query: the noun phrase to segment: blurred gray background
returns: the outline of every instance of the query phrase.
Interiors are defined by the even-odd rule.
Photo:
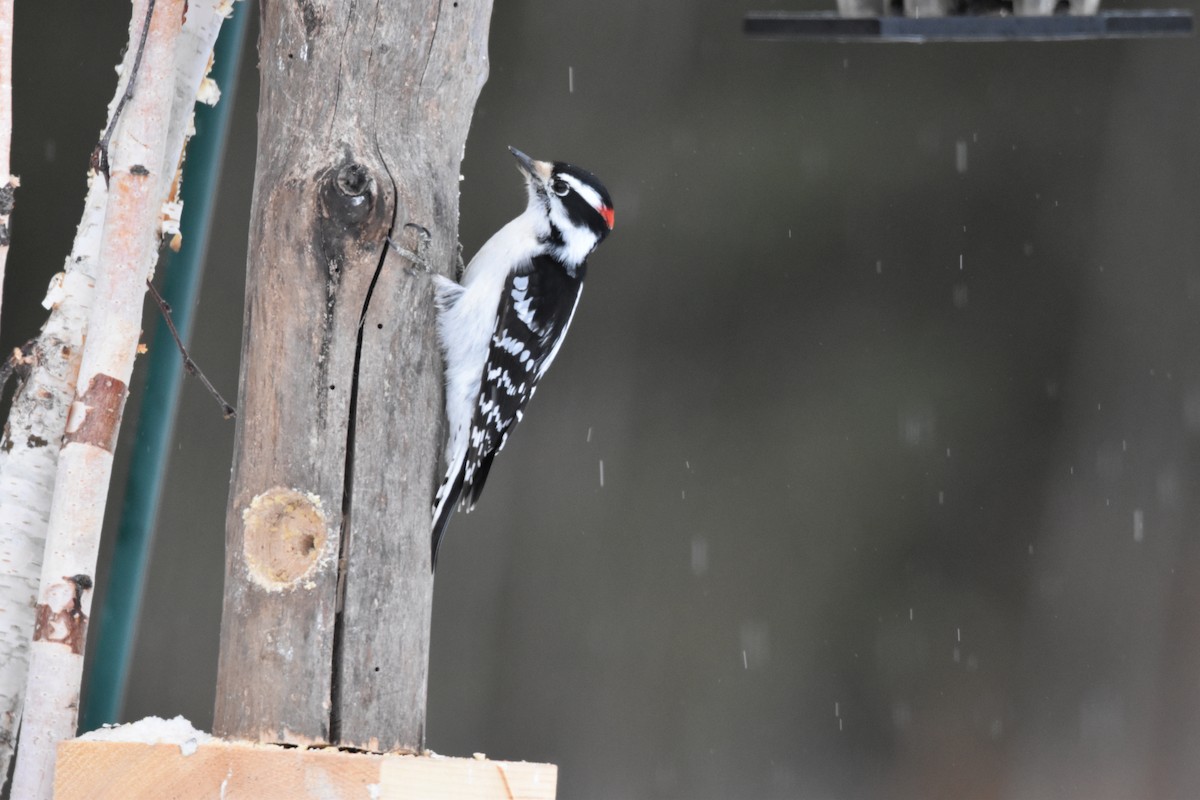
[[[463,168],[462,238],[467,256],[522,206],[522,188],[504,145],[586,166],[607,182],[617,209],[615,233],[596,255],[570,338],[496,467],[477,512],[453,523],[441,557],[435,603],[428,745],[438,752],[557,762],[562,798],[1191,798],[1200,796],[1200,322],[1200,149],[1200,43],[1194,40],[988,45],[843,45],[751,42],[739,32],[742,13],[782,3],[501,0],[492,19],[490,79],[479,102]],[[2,346],[11,348],[37,332],[45,287],[67,253],[129,16],[127,4],[45,1],[17,6],[14,170],[22,176],[4,296]],[[221,593],[223,522],[234,428],[192,379],[184,391],[125,718],[183,713],[202,728],[211,725]],[[232,394],[237,378],[257,88],[253,39],[233,101],[236,111],[192,352],[217,385]]]

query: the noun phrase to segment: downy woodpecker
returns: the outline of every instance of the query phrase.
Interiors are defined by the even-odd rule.
[[[528,202],[525,211],[494,234],[468,264],[460,283],[436,275],[439,338],[445,363],[446,407],[449,429],[445,458],[447,472],[434,500],[431,562],[436,566],[438,550],[450,516],[461,503],[469,512],[478,500],[491,465],[561,346],[579,300],[588,256],[613,228],[614,212],[609,193],[593,174],[567,163],[536,161],[510,146],[527,186]]]

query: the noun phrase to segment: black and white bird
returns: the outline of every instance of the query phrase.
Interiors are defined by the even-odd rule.
[[[436,565],[438,550],[451,514],[460,504],[471,510],[477,502],[494,458],[505,443],[563,342],[580,297],[588,257],[614,226],[613,204],[606,189],[593,174],[566,163],[537,161],[510,147],[527,184],[528,202],[525,211],[490,237],[465,269],[461,283],[436,275],[439,338],[445,363],[446,407],[449,429],[445,457],[447,472],[434,500],[431,562]]]

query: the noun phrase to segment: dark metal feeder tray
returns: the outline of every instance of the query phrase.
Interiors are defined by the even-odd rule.
[[[859,18],[841,16],[834,12],[749,12],[744,19],[744,31],[748,36],[765,39],[852,42],[905,42],[914,43],[948,41],[1059,41],[1105,39],[1152,38],[1188,36],[1193,33],[1193,14],[1185,10],[1140,10],[1136,11],[1110,11],[1084,16],[1057,14],[1046,16],[1020,16],[1008,14],[983,14],[929,17],[888,16]]]

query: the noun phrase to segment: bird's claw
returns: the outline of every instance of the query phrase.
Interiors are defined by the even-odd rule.
[[[401,246],[389,236],[384,238],[390,248],[403,258],[411,263],[405,270],[413,275],[433,273],[433,269],[425,258],[425,254],[431,241],[432,237],[428,229],[416,223],[409,222],[404,224],[403,229],[413,229],[416,234],[417,242],[415,252]]]

